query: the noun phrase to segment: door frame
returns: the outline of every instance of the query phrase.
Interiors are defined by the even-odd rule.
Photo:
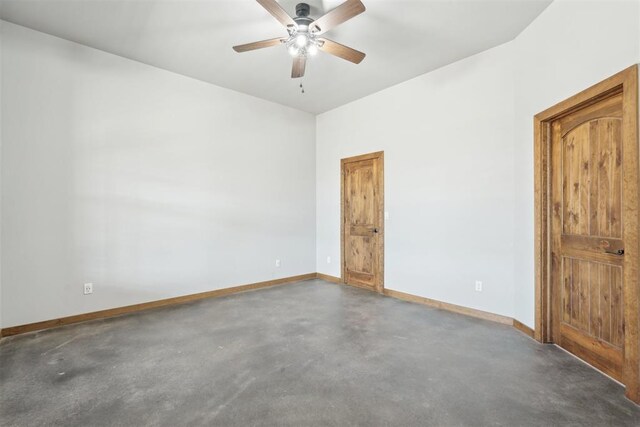
[[[384,238],[385,234],[384,213],[384,151],[370,153],[341,159],[340,164],[340,190],[341,194],[340,209],[341,269],[341,281],[346,284],[345,232],[344,228],[345,220],[345,193],[344,189],[345,173],[345,164],[366,160],[379,159],[381,166],[378,175],[378,181],[375,186],[379,189],[379,201],[376,211],[380,223],[377,242],[377,258],[379,269],[379,280],[375,287],[375,291],[382,294],[384,290]]]
[[[623,185],[623,238],[625,242],[623,310],[625,340],[624,344],[623,381],[626,387],[626,397],[640,404],[640,344],[638,336],[640,325],[640,268],[640,245],[638,229],[640,221],[639,198],[640,200],[638,129],[638,66],[634,65],[534,116],[534,153],[535,263],[535,339],[544,343],[553,343],[555,339],[552,328],[553,319],[551,305],[551,221],[550,162],[551,134],[550,125],[555,120],[618,93],[622,94],[623,102],[622,122],[623,170],[622,180],[626,183],[636,183],[635,190],[628,185]]]

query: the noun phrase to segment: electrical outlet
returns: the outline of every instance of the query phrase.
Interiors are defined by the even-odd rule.
[[[93,284],[91,283],[85,283],[83,289],[83,291],[85,295],[92,294],[93,288]]]
[[[278,259],[275,260],[275,265],[277,268],[281,267],[281,261]]]
[[[480,281],[476,280],[475,285],[475,291],[480,292],[482,291],[482,281]]]
[[[330,264],[331,262],[331,257],[329,256],[327,256],[327,263]]]

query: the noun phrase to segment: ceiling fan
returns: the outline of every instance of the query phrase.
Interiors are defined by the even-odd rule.
[[[320,50],[356,64],[360,63],[364,59],[365,54],[356,50],[320,36],[324,33],[365,11],[365,7],[360,0],[348,0],[336,8],[316,20],[309,17],[310,9],[309,5],[305,3],[296,4],[296,18],[291,18],[275,0],[257,0],[257,2],[287,28],[288,37],[280,37],[236,46],[232,48],[237,52],[245,52],[284,44],[293,58],[291,78],[298,78],[304,76],[307,57],[315,55]]]

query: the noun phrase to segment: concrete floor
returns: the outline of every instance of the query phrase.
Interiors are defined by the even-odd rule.
[[[552,345],[540,345],[513,328],[384,297],[363,290],[316,281],[309,281],[100,321],[96,321],[4,339],[0,345],[0,408],[2,425],[62,425],[66,426],[139,425],[276,425],[457,426],[592,425],[639,426],[640,408],[624,398],[621,386]]]

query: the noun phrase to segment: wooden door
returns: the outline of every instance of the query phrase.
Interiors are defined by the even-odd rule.
[[[553,335],[556,343],[614,378],[622,381],[624,360],[624,306],[623,287],[625,247],[623,228],[623,183],[622,94],[618,93],[585,108],[580,109],[551,123],[551,230]]]
[[[626,388],[626,397],[640,404],[640,147],[638,143],[638,66],[634,65],[557,104],[538,114],[534,117],[535,207],[535,268],[536,297],[535,338],[542,342],[556,343],[622,382]]]
[[[345,283],[368,288],[381,292],[383,288],[383,242],[384,236],[383,209],[383,153],[379,152],[341,160],[342,181],[342,278]]]

